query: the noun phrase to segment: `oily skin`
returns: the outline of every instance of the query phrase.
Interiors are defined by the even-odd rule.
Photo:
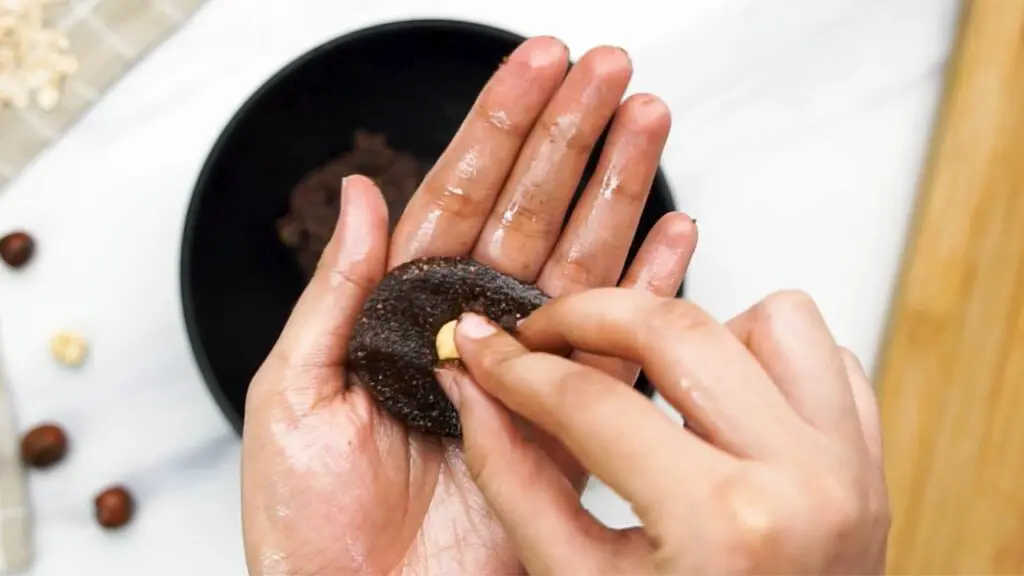
[[[247,402],[242,461],[243,523],[247,561],[251,574],[509,574],[523,571],[512,542],[470,476],[460,444],[408,432],[376,407],[367,393],[344,376],[345,349],[361,304],[387,269],[419,256],[471,255],[501,271],[538,284],[544,292],[556,296],[590,287],[616,284],[669,129],[668,107],[653,95],[636,95],[620,103],[633,68],[627,54],[615,47],[598,47],[586,53],[567,75],[569,51],[555,38],[538,37],[521,44],[485,87],[457,135],[411,201],[388,244],[385,202],[369,180],[356,176],[345,179],[339,226],[278,342],[251,384]],[[664,216],[647,236],[622,285],[664,296],[676,293],[696,244],[696,226],[688,216],[677,213]],[[561,237],[555,223],[562,221],[591,146],[614,113],[616,119],[599,169]],[[582,469],[558,441],[533,426],[521,424],[519,430],[537,443],[564,481],[578,490],[584,478]],[[636,363],[576,353],[574,359],[599,367],[628,389],[639,371]]]

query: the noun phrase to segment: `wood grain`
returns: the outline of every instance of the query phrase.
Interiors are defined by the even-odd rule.
[[[1024,574],[1024,276],[1024,0],[976,0],[965,5],[956,55],[950,67],[948,85],[892,311],[887,339],[877,374],[886,440],[886,464],[894,517],[890,541],[888,571],[894,574]]]

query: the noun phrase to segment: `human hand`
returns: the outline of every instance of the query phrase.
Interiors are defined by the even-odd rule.
[[[594,286],[612,286],[618,281],[669,130],[669,110],[654,96],[636,95],[620,103],[631,74],[630,60],[620,49],[604,47],[587,52],[568,74],[567,48],[552,38],[533,38],[519,47],[486,86],[452,143],[425,179],[398,224],[388,247],[386,208],[378,190],[364,177],[350,177],[344,181],[339,222],[314,276],[296,306],[281,337],[252,382],[247,399],[242,459],[243,524],[247,559],[251,574],[384,574],[388,573],[507,574],[521,570],[516,552],[464,467],[461,444],[410,432],[376,407],[368,393],[348,380],[344,370],[346,347],[361,305],[387,268],[423,256],[467,255],[537,286],[552,297]],[[696,241],[696,229],[687,215],[666,215],[649,234],[621,284],[664,296],[677,292]],[[615,114],[595,176],[561,234],[562,222],[593,146]],[[572,486],[582,486],[582,470],[558,443],[538,432],[538,443]],[[627,388],[636,378],[638,366],[621,360],[578,354],[575,359],[601,368]]]
[[[879,574],[883,572],[889,513],[883,470],[879,419],[873,388],[854,355],[836,345],[813,300],[799,293],[777,293],[722,326],[692,303],[608,287],[554,299],[524,321],[513,338],[480,316],[465,314],[456,327],[456,344],[470,375],[454,373],[444,383],[461,416],[467,464],[487,502],[514,543],[529,574]],[[630,502],[644,526],[622,531],[607,529],[581,508],[578,496],[545,456],[520,435],[506,407],[561,440],[583,465]],[[679,426],[639,394],[597,370],[545,352],[568,348],[620,357],[639,363],[663,397],[685,417],[688,427]]]

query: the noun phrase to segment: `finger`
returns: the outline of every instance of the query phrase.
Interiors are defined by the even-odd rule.
[[[642,290],[660,296],[670,297],[677,294],[696,245],[698,228],[686,214],[672,213],[661,218],[650,231],[622,281],[621,286]],[[613,357],[575,351],[569,356],[572,360],[598,369],[631,386],[635,383],[641,369],[636,363]],[[585,486],[586,472],[558,440],[541,431],[536,441],[569,479],[581,489]]]
[[[681,494],[688,498],[706,496],[706,489],[719,474],[725,473],[730,458],[679,427],[640,394],[599,371],[551,354],[530,352],[510,336],[480,316],[465,314],[456,326],[456,344],[466,368],[481,387],[511,409],[559,439],[584,466],[630,502],[642,520],[658,510],[667,494]]]
[[[840,348],[841,354],[851,386],[852,395],[869,455],[875,465],[879,466],[883,465],[883,449],[880,418],[878,405],[874,388],[861,363],[853,352],[845,348]]]
[[[698,229],[695,221],[681,211],[664,215],[652,228],[622,280],[620,286],[640,290],[657,296],[672,297],[678,293],[698,242]]]
[[[614,534],[583,509],[575,489],[538,448],[527,442],[516,428],[510,413],[461,370],[440,369],[437,379],[458,410],[463,430],[463,448],[466,464],[475,482],[515,545],[528,573],[535,574],[563,571],[571,567],[582,573],[593,573],[609,560]]]
[[[528,39],[516,49],[483,89],[460,129],[410,201],[395,230],[390,257],[391,267],[418,257],[464,255],[470,252],[527,136],[546,105],[564,78],[568,64],[568,50],[559,40],[548,37]]]
[[[629,58],[620,48],[600,47],[590,51],[571,69],[562,85],[545,109],[538,123],[530,134],[510,175],[486,222],[473,253],[476,259],[522,280],[532,282],[536,279],[561,230],[566,212],[595,144],[617,108],[633,71]]]
[[[661,395],[711,442],[736,455],[755,458],[786,457],[803,437],[806,427],[750,352],[724,327],[695,305],[684,300],[661,298],[639,291],[619,288],[605,288],[585,291],[552,300],[529,316],[517,331],[517,338],[530,350],[558,350],[568,348],[617,357],[640,364]]]
[[[348,342],[364,300],[380,280],[385,270],[388,226],[387,209],[379,190],[370,180],[362,176],[351,176],[343,179],[340,216],[332,237],[324,251],[313,277],[298,301],[271,355],[289,365],[302,368],[338,367],[344,362]]]
[[[613,286],[618,282],[652,184],[669,131],[670,117],[668,108],[659,98],[649,95],[634,95],[625,101],[617,112],[596,169],[555,248],[543,269],[537,283],[548,294],[556,296],[592,287]]]
[[[800,292],[788,291],[773,294],[728,322],[727,326],[754,355],[796,412],[807,422],[824,433],[851,441],[860,441],[863,437],[845,367],[839,350],[817,306],[809,296]]]
[[[652,228],[619,286],[638,290],[662,297],[674,297],[678,292],[696,247],[698,230],[693,220],[685,214],[676,212],[665,215]],[[576,351],[571,354],[571,359],[597,368],[630,385],[634,384],[639,374],[640,368],[636,363],[608,356],[602,356]]]

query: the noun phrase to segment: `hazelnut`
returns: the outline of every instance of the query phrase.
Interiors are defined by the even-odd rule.
[[[32,429],[23,436],[20,447],[22,461],[28,466],[36,468],[47,468],[61,461],[67,453],[68,441],[65,433],[60,427],[54,424],[43,424]]]
[[[457,324],[458,320],[452,320],[442,326],[436,336],[435,342],[438,359],[442,361],[461,358],[455,344],[455,328]]]
[[[34,252],[35,243],[32,237],[25,232],[21,231],[16,231],[8,234],[0,238],[0,258],[6,264],[12,268],[17,269],[23,267],[31,258]]]
[[[86,341],[80,336],[71,332],[60,332],[53,337],[50,343],[51,352],[54,358],[60,363],[67,366],[77,366],[83,363],[86,356],[88,347]]]
[[[94,501],[96,521],[104,528],[113,529],[122,527],[130,521],[133,515],[135,506],[132,496],[124,486],[116,485],[107,488],[97,495]]]

